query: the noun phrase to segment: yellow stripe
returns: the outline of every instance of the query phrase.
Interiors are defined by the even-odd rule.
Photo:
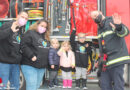
[[[114,33],[116,32],[112,31],[108,30],[110,31],[104,32],[98,35],[98,39],[99,37],[100,39],[103,34],[103,37],[107,37],[106,36]]]
[[[126,33],[122,34],[117,33],[118,36],[121,37],[125,37],[123,36],[127,35],[128,31],[126,27],[124,27],[125,31],[125,32]]]
[[[108,66],[114,64],[118,62],[124,61],[130,59],[130,56],[123,56],[125,57],[121,57],[107,62],[106,65]]]

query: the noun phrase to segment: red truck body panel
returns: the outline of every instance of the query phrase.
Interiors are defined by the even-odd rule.
[[[74,1],[73,4],[74,11],[75,17],[74,15],[77,30],[76,32],[77,34],[83,32],[81,33],[86,33],[87,36],[96,36],[97,34],[97,26],[90,16],[90,12],[94,10],[97,10],[97,0],[72,0]],[[71,26],[72,24],[71,28],[71,32],[74,27],[73,17],[72,6],[71,8],[71,18],[72,16],[71,21]]]
[[[126,25],[129,29],[130,31],[130,0],[106,0],[106,14],[107,16],[111,16],[112,14],[117,13],[121,16],[122,19],[122,23]],[[130,33],[125,39],[126,41],[129,53],[130,55]]]

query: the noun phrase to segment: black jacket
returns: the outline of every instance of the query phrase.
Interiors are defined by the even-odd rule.
[[[37,68],[46,68],[48,65],[48,59],[49,47],[50,45],[48,41],[46,40],[45,39],[43,34],[39,34],[39,33],[35,31],[30,30],[26,32],[23,37],[21,43],[22,54],[23,58],[22,59],[21,64],[25,65],[29,65]],[[37,60],[36,61],[32,61],[32,57],[35,56],[37,57]]]
[[[102,51],[108,55],[107,61],[106,66],[107,64],[107,68],[111,68],[122,64],[130,63],[130,55],[129,57],[128,52],[124,38],[126,36],[129,34],[129,30],[128,29],[125,25],[121,24],[122,25],[116,25],[116,29],[113,29],[110,24],[110,22],[113,23],[112,17],[107,17],[102,21],[102,25],[100,27],[99,25],[98,32],[98,38],[100,42],[103,37],[105,43],[104,48],[105,49],[101,49],[102,47],[100,43],[99,45],[100,51],[102,54]]]
[[[75,35],[76,31],[74,29],[70,37],[70,41],[72,48],[75,53],[75,58],[76,56],[75,60],[76,58],[76,67],[81,67],[85,68],[88,67],[88,48],[86,48],[86,46],[87,42],[82,43],[78,42],[75,41]]]
[[[22,28],[20,28],[19,32],[14,33],[11,29],[11,28],[13,21],[9,21],[11,22],[8,22],[2,25],[2,27],[0,27],[0,62],[10,64],[19,64],[21,60],[20,46],[21,34]]]
[[[53,48],[50,48],[49,53],[49,65],[59,65],[59,62],[60,58],[57,53],[58,50]]]

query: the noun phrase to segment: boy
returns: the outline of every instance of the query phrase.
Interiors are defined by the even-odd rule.
[[[71,36],[70,37],[70,41],[72,48],[75,53],[76,61],[76,88],[79,88],[80,86],[80,77],[82,77],[82,85],[83,89],[88,89],[86,85],[86,79],[87,81],[86,74],[86,69],[88,66],[88,55],[87,50],[89,46],[87,42],[84,40],[86,40],[85,36],[86,37],[85,33],[79,33],[78,36],[78,42],[75,41],[75,36],[76,30],[73,30]]]

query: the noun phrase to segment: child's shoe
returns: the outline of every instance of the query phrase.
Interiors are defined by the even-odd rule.
[[[68,86],[68,88],[72,88],[72,80],[67,80]]]
[[[53,89],[54,87],[53,81],[51,79],[49,82],[48,88],[49,86],[49,89]]]
[[[63,88],[67,88],[67,80],[63,80]]]
[[[56,78],[54,81],[54,87],[60,87],[62,86],[58,84],[58,80]]]
[[[51,89],[56,88],[52,85],[47,86],[50,88],[48,89]]]
[[[82,86],[84,90],[87,90],[88,89],[86,85],[86,79],[82,79]]]
[[[80,79],[78,79],[74,82],[76,82],[76,87],[74,88],[79,89],[80,87]]]

